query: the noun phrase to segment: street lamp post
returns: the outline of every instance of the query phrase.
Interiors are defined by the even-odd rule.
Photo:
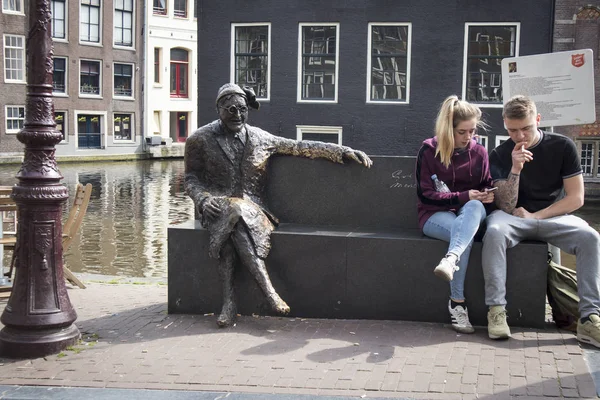
[[[25,146],[24,160],[17,175],[19,182],[14,188],[12,196],[18,207],[18,224],[16,252],[16,272],[12,293],[0,320],[5,326],[0,332],[0,354],[10,357],[32,358],[56,353],[77,342],[80,336],[79,329],[73,324],[77,317],[68,296],[63,276],[61,207],[68,197],[68,189],[59,182],[62,178],[55,159],[55,145],[61,141],[61,133],[56,129],[52,91],[53,67],[53,47],[51,35],[51,19],[50,0],[30,0],[28,10],[29,21],[26,47],[27,87],[26,111],[24,127],[16,136]]]

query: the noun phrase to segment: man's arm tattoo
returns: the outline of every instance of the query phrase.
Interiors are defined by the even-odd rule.
[[[497,183],[498,189],[495,199],[496,206],[508,214],[512,214],[516,206],[518,198],[518,190],[519,186],[520,176],[511,172],[506,180]]]

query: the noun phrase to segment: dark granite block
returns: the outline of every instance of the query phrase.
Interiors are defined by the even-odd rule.
[[[392,228],[417,228],[416,207],[416,187],[414,179],[415,157],[390,157],[374,156],[373,165],[369,170],[355,163],[341,165],[322,160],[312,160],[293,157],[276,157],[271,161],[267,194],[269,207],[283,222],[310,225],[357,226],[371,227],[379,229]]]
[[[417,230],[386,231],[364,230],[345,230],[338,227],[323,227],[283,224],[272,236],[273,248],[266,262],[274,286],[292,309],[290,316],[328,318],[391,319],[449,323],[447,304],[449,296],[449,285],[434,276],[433,269],[448,248],[446,243],[425,237]],[[200,314],[219,311],[221,304],[221,290],[216,261],[207,257],[208,236],[206,231],[191,223],[169,227],[169,312]],[[509,322],[512,326],[543,327],[545,318],[546,266],[545,262],[547,247],[544,243],[525,242],[508,251],[508,306]],[[476,325],[487,325],[483,278],[481,267],[481,243],[476,243],[472,251],[465,287],[471,322]],[[236,277],[239,313],[246,315],[256,314],[270,315],[271,311],[259,289],[245,268],[240,268]]]

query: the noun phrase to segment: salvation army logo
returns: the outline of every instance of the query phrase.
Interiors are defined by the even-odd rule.
[[[579,67],[583,66],[585,62],[584,59],[584,54],[572,54],[572,65],[575,67]]]

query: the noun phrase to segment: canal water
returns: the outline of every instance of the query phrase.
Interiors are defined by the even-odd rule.
[[[92,183],[93,191],[88,210],[79,235],[65,254],[65,263],[73,272],[91,274],[120,276],[130,278],[167,278],[167,226],[193,219],[193,203],[183,192],[183,181],[184,169],[182,160],[122,162],[64,163],[59,166],[64,177],[63,184],[67,186],[72,197],[77,183]],[[600,203],[589,203],[576,213],[589,221],[594,228],[600,231]],[[18,182],[15,176],[18,171],[19,165],[0,165],[0,185],[12,185]],[[64,207],[64,216],[68,213],[71,197]],[[569,264],[573,261],[566,257],[562,264]]]

